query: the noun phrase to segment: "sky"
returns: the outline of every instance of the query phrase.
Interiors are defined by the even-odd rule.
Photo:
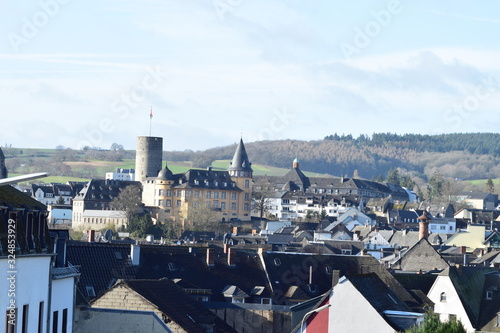
[[[143,0],[139,1],[109,0],[100,1],[50,0],[24,1],[0,0],[0,145],[22,148],[54,148],[58,146],[80,149],[86,146],[108,149],[114,142],[123,145],[125,149],[135,149],[136,136],[163,136],[163,150],[200,150],[233,144],[241,138],[246,142],[287,139],[320,140],[333,133],[358,135],[384,132],[430,134],[465,132],[498,132],[500,97],[500,17],[500,1],[422,0],[357,1],[333,0]]]

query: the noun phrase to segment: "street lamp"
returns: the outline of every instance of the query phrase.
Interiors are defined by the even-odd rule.
[[[313,313],[317,313],[326,309],[332,306],[330,305],[332,304],[326,304],[324,305],[319,307],[306,313],[302,319],[301,322],[300,328],[300,332],[303,333],[303,329],[304,321],[307,317]]]

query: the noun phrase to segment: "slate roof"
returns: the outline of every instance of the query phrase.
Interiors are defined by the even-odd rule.
[[[395,231],[391,238],[390,237],[389,243],[393,246],[397,245],[399,247],[411,247],[417,243],[419,239],[419,233],[418,231],[414,231],[398,230],[399,231]]]
[[[228,171],[206,170],[194,169],[190,169],[183,174],[175,174],[174,176],[175,182],[173,188],[190,188],[194,189],[198,188],[207,189],[221,190],[242,191],[232,180]]]
[[[75,198],[77,200],[84,200],[86,209],[101,209],[103,203],[108,204],[119,195],[121,190],[131,185],[135,185],[142,189],[141,183],[137,181],[108,180],[96,179],[92,179],[85,185]]]
[[[170,169],[168,168],[167,163],[165,163],[165,167],[158,173],[157,179],[160,180],[174,180],[174,175]]]
[[[251,167],[251,162],[250,164],[249,159],[242,139],[240,139],[240,141],[237,147],[234,155],[229,167],[228,166],[228,171],[253,171]]]
[[[346,276],[349,278],[353,275],[375,273],[397,296],[411,307],[419,307],[418,303],[394,278],[376,259],[371,256],[324,255],[301,254],[297,253],[269,252],[262,254],[262,258],[267,271],[268,277],[273,290],[273,304],[286,304],[287,300],[285,296],[292,286],[297,287],[310,298],[315,297],[328,291],[332,286],[332,270],[339,270],[339,276]],[[312,285],[309,284],[309,280],[311,271],[312,266]]]
[[[216,248],[209,248],[216,252],[214,267],[207,266],[206,257],[207,247],[193,247],[190,253],[188,247],[150,246],[141,245],[140,264],[137,270],[137,278],[144,279],[157,279],[165,277],[169,279],[181,279],[204,289],[210,289],[213,294],[211,301],[225,301],[222,292],[227,285],[235,285],[249,295],[255,286],[264,286],[265,290],[261,296],[269,298],[271,293],[264,269],[258,255],[253,251],[237,250],[235,257],[235,267],[230,267],[227,262],[227,255]]]
[[[405,271],[419,272],[420,271],[426,272],[436,270],[442,270],[448,267],[449,265],[443,258],[425,238],[422,238],[396,261],[391,266],[391,267]]]
[[[43,204],[11,186],[0,186],[0,207],[3,206],[11,208],[22,208],[31,210],[46,211],[47,207]]]
[[[490,321],[500,310],[500,294],[498,287],[500,284],[500,276],[497,269],[493,268],[477,267],[459,267],[451,266],[439,275],[449,276],[457,292],[471,322],[474,328],[480,329]],[[485,299],[485,294],[486,290],[494,290],[493,299],[489,300]]]
[[[66,257],[69,264],[79,268],[81,275],[77,287],[84,296],[89,300],[100,296],[108,289],[119,279],[133,279],[136,275],[136,269],[131,263],[129,257],[132,247],[128,244],[123,244],[69,241],[67,245],[67,250]],[[86,287],[93,287],[96,296],[91,296]]]
[[[181,288],[171,281],[167,279],[162,279],[158,280],[123,280],[116,284],[114,288],[122,284],[133,290],[143,297],[155,306],[170,319],[188,332],[198,333],[196,332],[204,333],[207,331],[206,324],[213,328],[215,332],[234,332],[236,331],[199,302],[185,293]]]
[[[16,213],[16,239],[18,247],[17,254],[26,254],[32,252],[41,253],[52,252],[53,249],[45,216],[47,210],[46,206],[24,193],[9,185],[0,186],[0,256],[7,255],[8,243],[8,222],[11,213]],[[31,219],[27,212],[33,214]]]

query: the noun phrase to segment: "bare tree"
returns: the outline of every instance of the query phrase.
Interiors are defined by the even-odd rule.
[[[127,225],[133,220],[133,218],[140,214],[142,210],[142,191],[140,187],[135,185],[129,185],[120,191],[120,194],[114,198],[111,204],[112,208],[122,211],[125,213]]]

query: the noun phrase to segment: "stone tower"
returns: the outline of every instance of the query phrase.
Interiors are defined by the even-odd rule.
[[[230,165],[227,170],[231,178],[239,188],[244,191],[240,194],[238,206],[238,215],[244,217],[241,219],[245,220],[250,219],[252,190],[252,182],[253,172],[244,144],[241,138]]]
[[[7,170],[5,163],[5,156],[0,147],[0,179],[7,178],[8,175]]]
[[[163,138],[159,137],[152,137],[137,137],[136,146],[136,162],[135,169],[137,181],[143,181],[147,177],[157,177],[162,168]]]

